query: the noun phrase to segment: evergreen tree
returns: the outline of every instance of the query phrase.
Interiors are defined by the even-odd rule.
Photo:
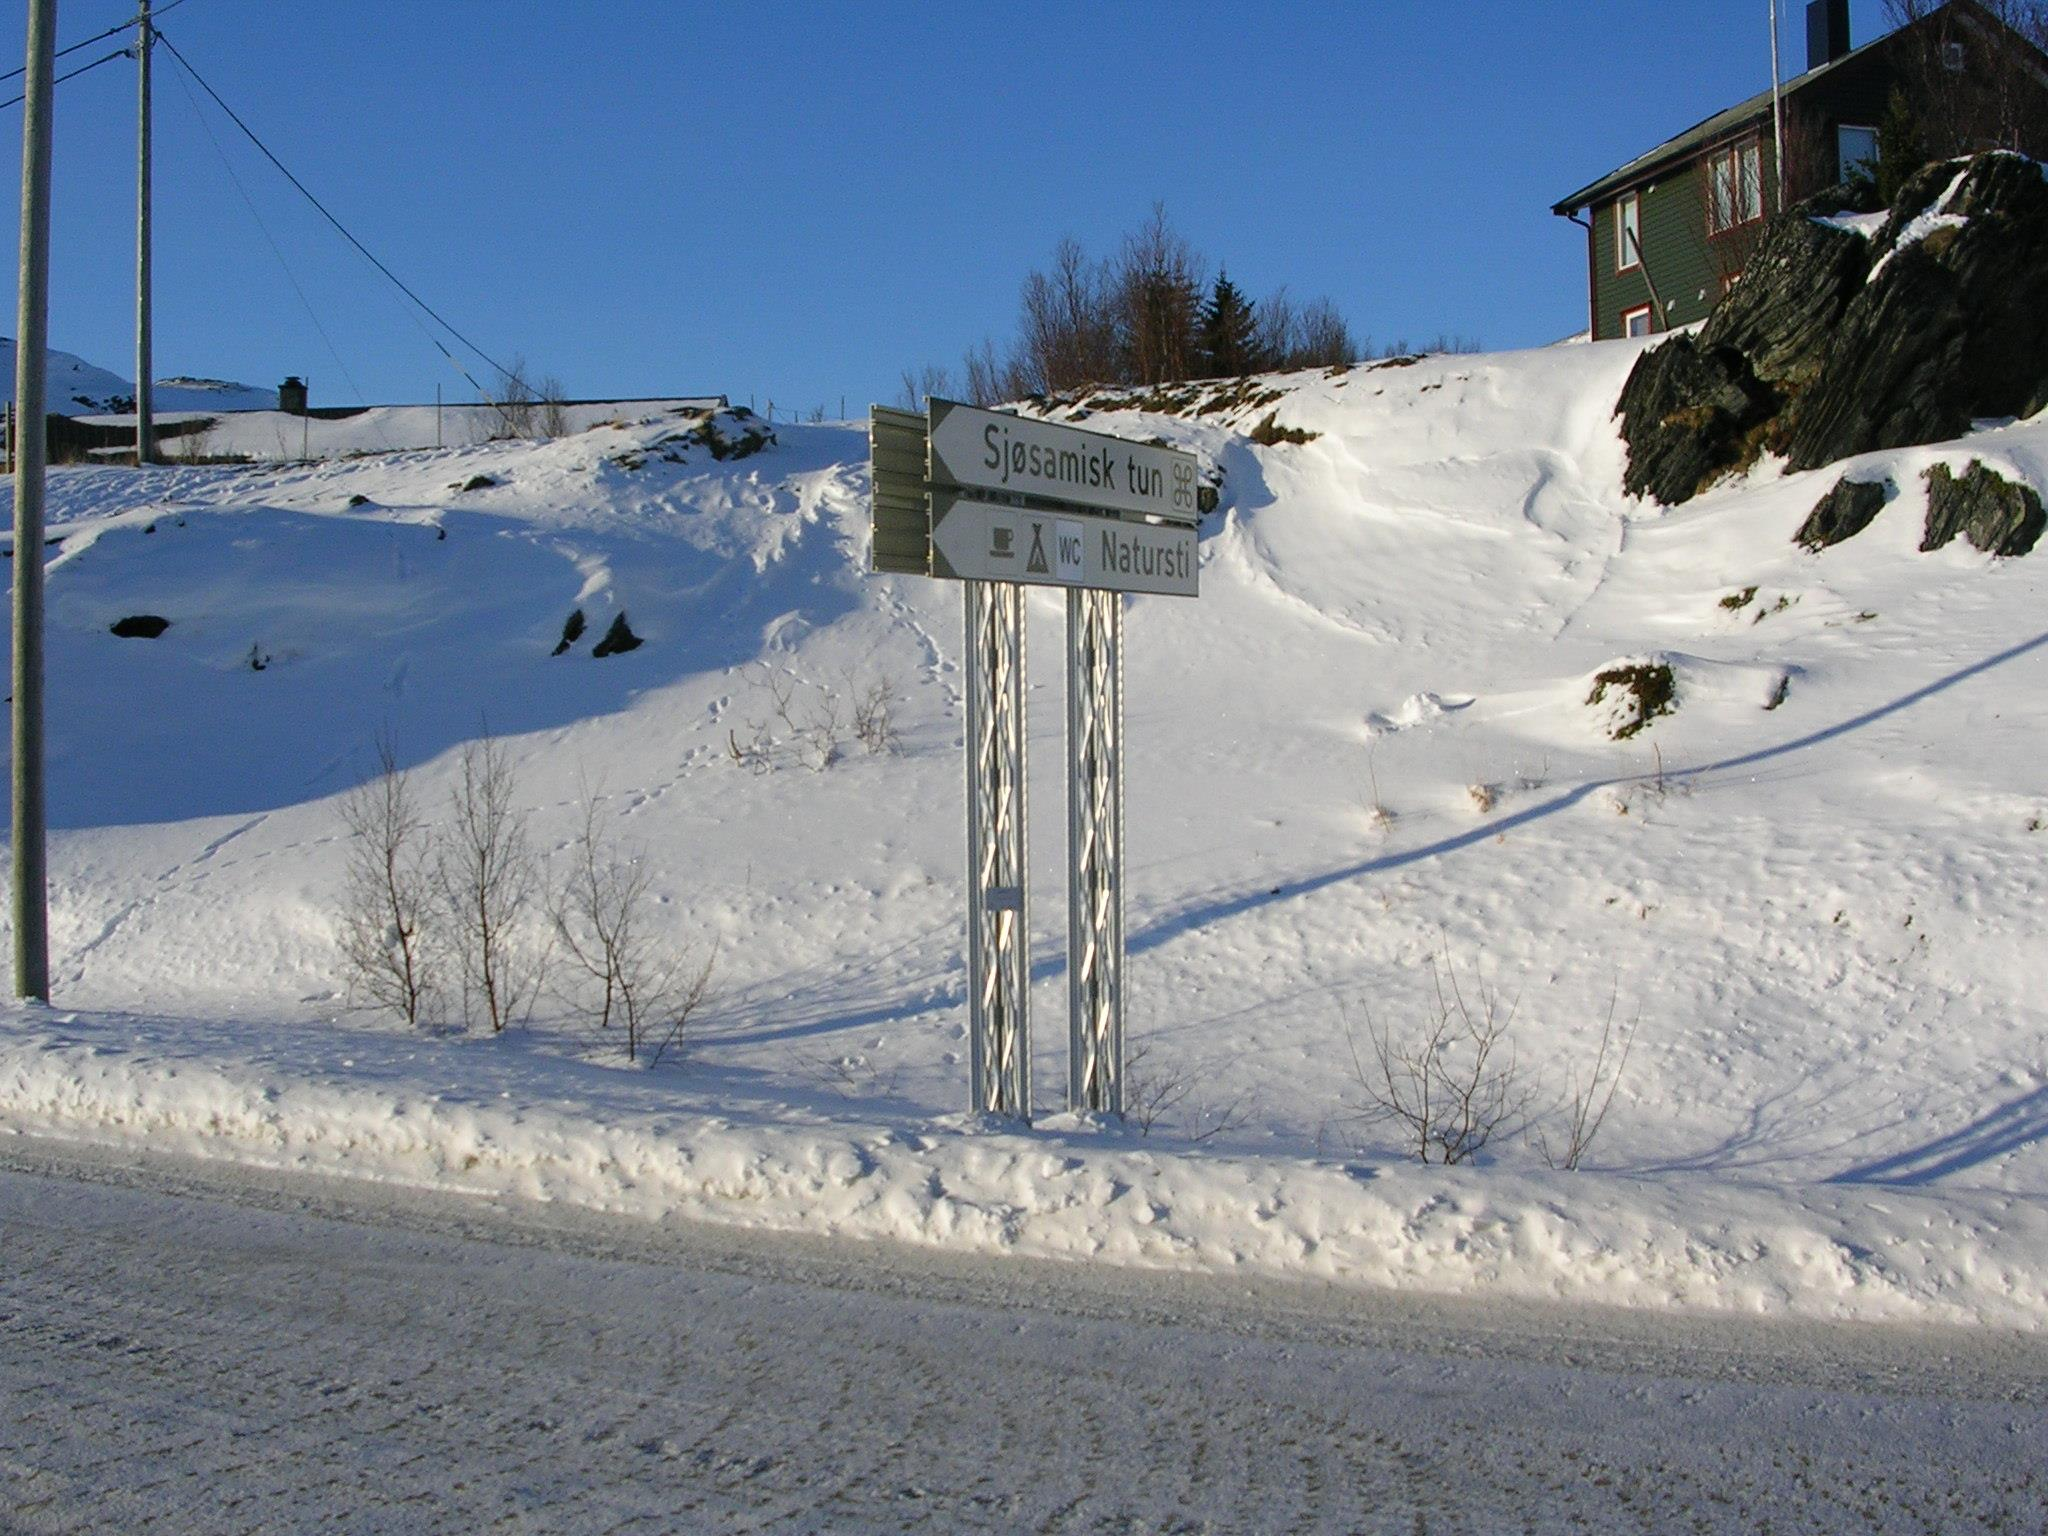
[[[1257,321],[1253,306],[1227,275],[1227,271],[1220,272],[1199,314],[1199,342],[1202,368],[1211,377],[1234,376],[1252,372],[1262,365],[1257,342]]]
[[[1931,158],[1921,117],[1904,91],[1894,86],[1878,135],[1879,159],[1875,178],[1880,205],[1886,208],[1892,206],[1902,185]]]

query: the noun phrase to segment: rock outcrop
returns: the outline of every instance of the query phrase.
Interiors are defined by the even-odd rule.
[[[1838,543],[1863,531],[1886,505],[1892,494],[1891,481],[1854,481],[1844,477],[1816,506],[1795,536],[1795,541],[1810,551],[1817,551]]]
[[[2048,522],[2040,497],[2028,486],[2014,484],[1975,460],[1959,478],[1945,465],[1936,465],[1927,472],[1928,514],[1921,549],[1928,552],[1943,547],[1960,534],[1979,551],[1999,556],[2023,556],[2035,546]]]
[[[644,639],[633,632],[628,624],[626,614],[622,609],[592,650],[592,657],[600,659],[629,652],[638,648],[644,643]]]
[[[1770,449],[1796,469],[1810,469],[1869,451],[1959,438],[1979,419],[2030,416],[2048,406],[2048,176],[2041,165],[2012,153],[1995,153],[1928,166],[1908,182],[1880,229],[1871,235],[1838,216],[1857,209],[1841,190],[1787,211],[1768,225],[1746,272],[1696,336],[1680,335],[1643,355],[1617,407],[1630,450],[1628,491],[1675,505]]]

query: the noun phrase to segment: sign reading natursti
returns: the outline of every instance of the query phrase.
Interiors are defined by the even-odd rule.
[[[1152,517],[1193,526],[1198,520],[1196,459],[1190,454],[1066,426],[935,399],[930,402],[930,467],[932,484],[1046,499],[1090,509]]]
[[[933,492],[933,574],[955,578],[1191,597],[1198,595],[1199,555],[1195,528],[999,505],[967,499],[942,490]]]

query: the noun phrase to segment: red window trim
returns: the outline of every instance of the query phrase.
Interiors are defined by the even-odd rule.
[[[1769,214],[1768,198],[1765,194],[1760,133],[1752,133],[1744,137],[1723,143],[1707,153],[1700,162],[1704,169],[1703,213],[1708,239],[1717,239],[1736,233],[1763,221]],[[1739,204],[1741,184],[1741,162],[1745,152],[1754,149],[1757,157],[1757,213],[1749,218],[1738,217],[1726,226],[1717,228],[1715,224],[1715,167],[1718,162],[1733,158],[1735,166],[1735,194]]]
[[[1620,318],[1620,339],[1630,339],[1629,323],[1632,317],[1641,314],[1651,323],[1644,334],[1654,334],[1654,310],[1652,305],[1647,303],[1622,310]]]

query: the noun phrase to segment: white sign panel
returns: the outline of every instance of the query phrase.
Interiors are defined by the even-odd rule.
[[[1148,524],[1086,515],[1035,511],[974,501],[939,492],[934,497],[933,550],[937,574],[959,578],[1193,597],[1198,595],[1199,552],[1196,530],[1190,526]]]
[[[934,399],[930,403],[930,464],[933,483],[1073,503],[1088,508],[1156,517],[1190,525],[1198,522],[1198,465],[1192,454],[1061,425]]]

